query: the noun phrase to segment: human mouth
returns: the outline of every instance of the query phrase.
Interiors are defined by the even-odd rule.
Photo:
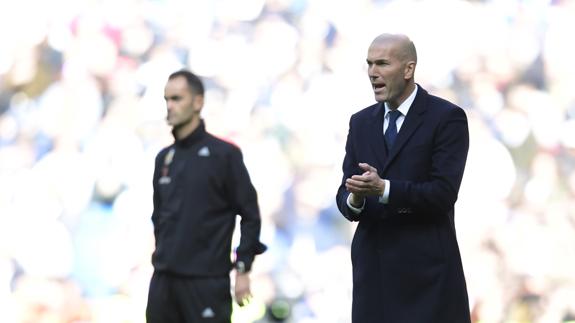
[[[173,121],[174,117],[174,114],[168,113],[166,117],[166,120],[169,122]]]
[[[380,92],[385,86],[385,84],[381,83],[372,83],[372,87],[374,92]]]

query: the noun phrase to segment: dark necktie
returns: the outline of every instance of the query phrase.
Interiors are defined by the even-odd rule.
[[[386,144],[387,142],[388,149],[391,149],[395,141],[397,134],[397,128],[396,123],[397,119],[401,114],[401,112],[397,110],[392,110],[388,112],[389,116],[389,119],[388,126],[385,132]]]

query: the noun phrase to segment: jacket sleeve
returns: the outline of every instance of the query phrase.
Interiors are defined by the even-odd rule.
[[[377,218],[377,212],[371,212],[370,210],[374,208],[374,203],[377,203],[377,197],[367,197],[363,209],[360,213],[356,213],[349,208],[347,204],[347,200],[350,193],[347,190],[345,186],[346,179],[351,177],[352,175],[361,174],[364,172],[358,166],[359,162],[356,157],[356,153],[354,145],[355,140],[354,139],[354,124],[357,124],[355,115],[350,118],[349,127],[345,148],[345,155],[342,167],[343,175],[341,182],[336,195],[336,203],[341,213],[347,220],[352,221],[368,220]]]
[[[156,156],[154,166],[154,170],[152,178],[153,196],[153,207],[152,220],[155,221],[157,217],[157,213],[160,207],[160,195],[158,192],[158,187],[157,187],[160,174],[161,170],[162,152],[161,150]]]
[[[355,158],[353,143],[352,117],[349,123],[349,128],[345,148],[345,154],[342,167],[343,175],[342,179],[337,191],[336,198],[336,204],[342,215],[349,221],[359,221],[360,215],[353,212],[347,205],[347,201],[349,194],[345,186],[345,180],[355,174],[359,174],[358,163]]]
[[[232,200],[237,214],[241,216],[240,227],[240,243],[236,250],[236,261],[242,261],[245,265],[245,270],[249,272],[256,255],[263,253],[267,248],[259,239],[261,228],[261,220],[257,198],[257,192],[252,184],[246,167],[244,163],[242,154],[239,149],[234,149],[230,157],[230,191],[232,196]]]
[[[395,214],[394,210],[400,210],[408,206],[420,211],[425,210],[426,213],[443,214],[452,210],[457,198],[465,167],[469,144],[468,122],[465,113],[461,108],[457,107],[449,110],[439,123],[433,141],[428,180],[420,182],[397,180],[391,180],[389,203],[387,210]]]

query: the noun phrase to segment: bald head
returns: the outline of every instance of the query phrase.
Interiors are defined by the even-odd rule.
[[[414,44],[406,35],[385,34],[381,34],[373,40],[368,50],[366,61],[368,65],[368,75],[374,91],[376,101],[381,102],[386,102],[391,109],[396,108],[412,93],[415,88],[415,80],[414,78],[417,61],[417,56]]]
[[[417,55],[415,46],[413,42],[406,35],[400,34],[393,34],[385,33],[376,37],[372,42],[371,46],[377,46],[384,45],[391,46],[396,57],[400,60],[404,62],[412,61],[417,63]]]

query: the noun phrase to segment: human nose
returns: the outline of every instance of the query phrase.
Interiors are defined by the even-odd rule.
[[[168,111],[172,110],[174,105],[173,102],[173,100],[168,100],[170,99],[166,100],[166,107]]]
[[[374,80],[373,79],[377,78],[376,68],[375,65],[371,65],[367,67],[367,73],[370,78],[370,79]]]

